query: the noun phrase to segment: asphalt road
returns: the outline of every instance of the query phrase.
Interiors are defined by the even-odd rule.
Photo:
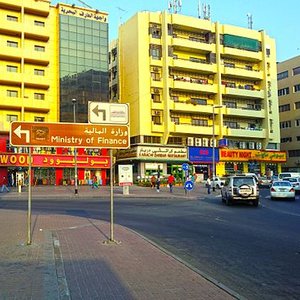
[[[115,222],[135,230],[203,272],[248,299],[300,299],[300,196],[294,201],[271,201],[268,195],[268,190],[261,190],[262,199],[259,207],[255,208],[250,205],[240,204],[229,207],[221,203],[221,197],[209,198],[203,196],[197,200],[177,199],[115,199]],[[109,199],[100,201],[95,199],[79,200],[50,200],[34,200],[33,214],[46,213],[56,213],[77,215],[109,221],[110,204]],[[5,208],[17,209],[21,208],[26,209],[26,201],[6,201]]]

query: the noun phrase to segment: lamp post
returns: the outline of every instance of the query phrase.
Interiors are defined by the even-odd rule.
[[[216,145],[215,136],[215,109],[217,108],[221,108],[224,106],[222,105],[213,105],[213,130],[212,139],[213,143],[212,150],[212,190],[215,191],[215,178],[216,174],[215,157],[215,143]]]
[[[74,154],[75,170],[75,183],[74,181],[75,189],[75,195],[79,194],[78,193],[78,179],[77,162],[77,150],[78,149],[74,148]],[[76,104],[77,100],[74,98],[72,99],[73,107],[73,122],[76,123]]]

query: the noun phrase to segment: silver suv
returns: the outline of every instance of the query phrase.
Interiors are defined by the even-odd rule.
[[[255,207],[257,207],[259,203],[259,190],[256,181],[253,176],[238,175],[236,176],[231,176],[227,178],[221,190],[222,201],[229,205],[230,205],[237,201],[243,201],[252,202]]]

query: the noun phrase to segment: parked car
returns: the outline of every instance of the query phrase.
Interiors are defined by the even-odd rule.
[[[229,205],[233,204],[233,203],[238,201],[245,202],[251,202],[256,208],[259,203],[259,191],[258,186],[254,177],[250,175],[251,176],[239,175],[231,176],[226,179],[224,184],[221,189],[221,193],[222,201]]]
[[[291,183],[287,180],[282,180],[278,181],[274,181],[270,189],[271,200],[280,199],[278,198],[284,199],[288,199],[295,200],[295,190]]]
[[[262,176],[258,178],[258,183],[259,187],[263,188],[266,187],[264,188],[268,187],[268,188],[270,187],[272,183],[272,179],[270,177]]]
[[[288,181],[292,184],[293,188],[294,187],[296,195],[298,193],[300,193],[300,177],[291,177],[289,178],[284,179]]]
[[[300,173],[294,172],[282,172],[281,174],[280,172],[278,176],[280,180],[285,180],[286,178],[295,177],[300,177]]]
[[[221,189],[221,188],[224,184],[225,183],[225,179],[224,179],[220,177],[213,177],[215,178],[211,180],[212,186],[213,187],[215,186],[216,188]]]

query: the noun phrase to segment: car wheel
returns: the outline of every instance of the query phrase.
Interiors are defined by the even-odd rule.
[[[258,199],[257,199],[253,201],[253,205],[254,207],[258,207],[259,201]]]
[[[294,197],[290,199],[292,200],[290,201],[295,201],[295,197]]]

